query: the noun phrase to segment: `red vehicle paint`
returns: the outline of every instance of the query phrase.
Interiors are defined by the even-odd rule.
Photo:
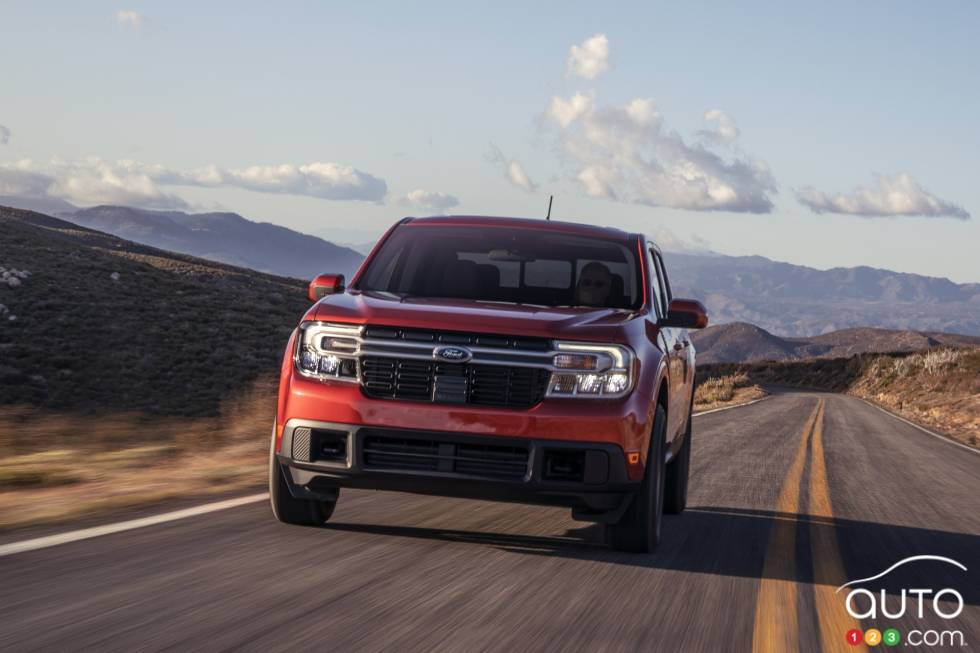
[[[384,235],[346,288],[342,275],[321,275],[310,284],[311,307],[290,339],[283,360],[270,466],[270,485],[275,515],[283,522],[319,526],[329,518],[342,487],[368,488],[570,506],[575,518],[608,523],[613,546],[648,552],[658,541],[661,513],[683,511],[687,492],[695,354],[685,329],[707,326],[706,312],[699,302],[672,298],[660,251],[641,235],[606,228],[551,221],[485,217],[438,217],[401,220]]]

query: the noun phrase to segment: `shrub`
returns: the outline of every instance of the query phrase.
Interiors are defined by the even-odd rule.
[[[743,372],[719,377],[709,378],[696,387],[694,401],[698,404],[710,404],[729,401],[734,397],[736,388],[744,387],[750,384],[747,374]]]

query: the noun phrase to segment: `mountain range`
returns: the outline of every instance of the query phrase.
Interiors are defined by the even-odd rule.
[[[783,361],[822,358],[847,358],[857,354],[911,352],[942,346],[963,347],[980,346],[980,336],[973,336],[947,333],[860,327],[828,332],[817,336],[786,338],[775,335],[755,325],[741,322],[734,322],[709,327],[692,333],[692,340],[696,349],[698,364],[731,363],[744,363],[760,361]]]
[[[714,253],[680,253],[667,251],[665,257],[674,295],[697,298],[707,306],[712,324],[749,322],[779,337],[804,337],[857,327],[980,335],[980,283],[958,284],[946,279],[861,266],[823,270],[776,261],[760,256],[731,256]],[[308,279],[322,272],[339,272],[352,277],[369,245],[341,246],[317,237],[269,223],[251,221],[235,213],[221,212],[191,214],[177,211],[154,211],[115,206],[76,209],[66,202],[42,206],[31,200],[0,197],[0,203],[49,213],[74,223],[147,245],[271,273]]]
[[[713,254],[685,254],[665,252],[665,260],[675,296],[688,296],[701,300],[708,309],[711,323],[749,322],[780,336],[800,337],[863,326],[902,330],[935,331],[980,335],[980,283],[958,284],[946,279],[861,266],[823,270],[776,261],[760,256],[729,256]]]
[[[339,272],[351,277],[363,259],[360,253],[319,238],[266,222],[254,222],[232,212],[188,213],[177,211],[156,211],[117,206],[98,206],[74,211],[58,211],[56,215],[73,223],[150,246],[279,275],[308,279],[324,272]]]

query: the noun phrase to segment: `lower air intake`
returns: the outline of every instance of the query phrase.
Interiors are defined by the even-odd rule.
[[[440,438],[435,434],[427,433],[409,434],[372,430],[363,432],[363,467],[370,469],[401,471],[430,471],[475,477],[517,480],[524,478],[527,472],[529,457],[529,449],[525,444],[507,445],[464,443]]]

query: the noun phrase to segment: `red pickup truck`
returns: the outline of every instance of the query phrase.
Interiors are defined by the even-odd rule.
[[[663,513],[680,513],[686,505],[690,459],[695,353],[686,330],[707,326],[706,309],[696,301],[673,298],[660,250],[643,236],[614,229],[554,221],[481,217],[404,218],[385,233],[346,288],[342,275],[320,275],[310,285],[311,306],[289,340],[283,361],[270,457],[270,493],[274,515],[283,523],[320,526],[330,518],[342,488],[363,488],[571,507],[574,519],[606,523],[611,546],[621,550],[650,552],[659,540]]]

